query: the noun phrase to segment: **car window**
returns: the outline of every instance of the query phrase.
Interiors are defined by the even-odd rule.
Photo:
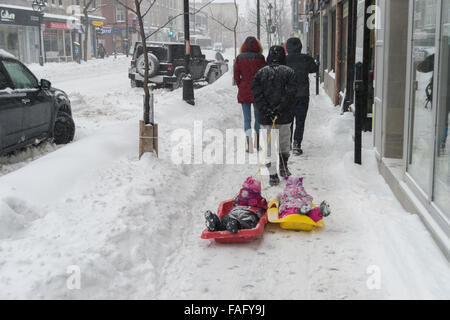
[[[149,47],[148,49],[149,53],[151,53],[155,55],[160,61],[164,61],[167,60],[167,49],[163,47]]]
[[[38,81],[31,72],[26,69],[23,65],[16,61],[8,60],[4,60],[3,64],[10,77],[12,82],[15,89],[21,89],[38,88]]]
[[[184,45],[171,45],[171,48],[172,60],[175,59],[184,59],[185,55],[185,50]]]
[[[135,54],[135,59],[139,58],[142,55],[143,51],[143,47],[140,45],[136,47]]]
[[[7,77],[1,69],[0,70],[0,90],[4,90],[4,89],[8,88],[9,84],[8,83]]]

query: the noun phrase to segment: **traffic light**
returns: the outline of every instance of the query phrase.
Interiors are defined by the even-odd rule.
[[[174,22],[173,20],[173,16],[169,15],[168,18],[168,20],[170,20],[169,28],[170,27],[169,33],[169,37],[172,38],[174,36],[173,27]]]

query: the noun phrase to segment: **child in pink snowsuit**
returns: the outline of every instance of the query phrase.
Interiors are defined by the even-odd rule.
[[[254,228],[265,213],[267,209],[267,202],[261,195],[261,185],[260,181],[255,179],[252,177],[248,177],[243,184],[238,196],[234,200],[234,207],[228,214],[221,219],[215,214],[208,210],[205,214],[206,224],[209,231],[214,231],[227,230],[233,233],[237,233],[239,229],[250,229]]]
[[[295,177],[291,176],[286,178],[287,182],[285,188],[282,193],[278,194],[277,198],[280,204],[279,211],[279,217],[280,219],[291,214],[300,214],[307,215],[316,222],[322,219],[323,216],[328,216],[330,213],[329,206],[324,200],[319,207],[312,208],[313,197],[308,194],[303,186],[303,177]]]

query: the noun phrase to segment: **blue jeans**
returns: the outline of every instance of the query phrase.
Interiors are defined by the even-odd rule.
[[[244,117],[244,129],[247,137],[251,137],[252,136],[251,125],[251,104],[242,104],[242,108]],[[253,105],[255,122],[254,127],[256,133],[259,133],[260,128],[259,121],[259,116],[257,108]]]

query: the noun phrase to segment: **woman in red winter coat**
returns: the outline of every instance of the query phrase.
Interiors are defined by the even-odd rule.
[[[252,135],[251,124],[251,105],[254,101],[251,89],[251,84],[255,75],[261,68],[265,66],[265,59],[262,53],[262,47],[258,40],[254,37],[251,36],[246,38],[246,39],[240,48],[240,54],[237,56],[234,67],[234,78],[238,88],[238,102],[242,104],[244,119],[244,128],[246,133],[247,143],[247,152],[249,152],[251,147],[250,143]],[[259,130],[258,111],[253,105],[255,121],[254,128],[256,132],[256,148],[259,149]]]

